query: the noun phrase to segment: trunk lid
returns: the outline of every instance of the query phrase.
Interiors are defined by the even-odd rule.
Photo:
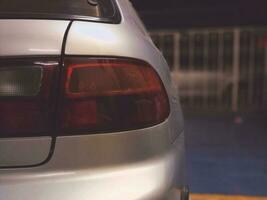
[[[41,86],[41,80],[47,79],[51,70],[46,70],[52,68],[55,72],[59,69],[59,64],[64,36],[70,21],[64,20],[4,20],[0,20],[0,73],[2,73],[0,84],[0,107],[0,137],[0,168],[34,166],[43,163],[48,159],[53,141],[52,137],[53,133],[50,131],[48,123],[42,123],[42,121],[53,116],[52,112],[46,110],[47,105],[43,103],[46,98],[52,101],[53,95],[47,97],[47,87]],[[51,81],[49,88],[53,94],[56,92]],[[33,84],[40,84],[40,86],[30,86],[31,80]],[[26,124],[32,123],[33,131]],[[51,80],[57,77],[53,75]],[[37,117],[44,114],[40,119]],[[38,129],[35,127],[39,122]],[[40,70],[41,67],[48,68]],[[41,95],[38,95],[40,89]],[[30,62],[31,58],[35,59]],[[34,100],[37,99],[37,104]]]

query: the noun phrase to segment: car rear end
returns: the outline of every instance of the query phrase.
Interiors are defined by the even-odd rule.
[[[183,121],[179,101],[171,81],[167,64],[162,56],[153,44],[145,29],[128,1],[120,0],[116,1],[104,0],[98,2],[81,0],[55,1],[48,2],[27,0],[22,2],[17,0],[0,1],[0,198],[8,200],[27,199],[49,200],[98,199],[180,199],[180,195],[170,197],[172,189],[178,189],[185,185]]]

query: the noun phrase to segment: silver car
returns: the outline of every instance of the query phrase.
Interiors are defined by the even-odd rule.
[[[0,5],[0,200],[89,200],[177,199],[188,200],[188,192],[186,186],[184,153],[184,128],[182,114],[175,88],[172,84],[167,64],[161,54],[154,45],[132,6],[128,0],[53,0],[49,1],[37,0],[1,0]]]

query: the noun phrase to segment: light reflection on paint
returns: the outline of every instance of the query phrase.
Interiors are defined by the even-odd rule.
[[[42,49],[32,48],[30,49],[29,50],[29,51],[34,52],[58,52],[56,53],[61,52],[57,49]]]
[[[79,32],[84,35],[88,35],[86,36],[90,38],[90,40],[94,40],[96,42],[106,43],[111,44],[116,43],[118,40],[118,38],[116,34],[114,34],[114,31],[111,31],[104,27],[98,26],[94,26],[94,28],[90,29],[79,29]]]
[[[50,199],[54,199],[55,194],[67,194],[63,191],[68,191],[67,196],[63,195],[64,200],[71,200],[76,199],[83,200],[87,200],[89,195],[91,199],[103,200],[132,199],[155,199],[162,194],[170,187],[174,175],[175,159],[174,154],[170,153],[160,158],[160,157],[135,164],[130,164],[118,167],[117,166],[94,169],[85,169],[76,171],[70,170],[63,170],[56,172],[40,173],[36,173],[36,175],[29,174],[28,178],[26,174],[20,179],[14,176],[14,185],[19,184],[23,181],[23,187],[26,192],[34,183],[34,189],[36,193],[38,193],[41,200],[46,199],[51,195]],[[4,191],[8,194],[12,191]],[[8,187],[12,190],[13,190],[13,187]],[[9,177],[9,185],[11,181]],[[32,181],[27,182],[27,179]]]

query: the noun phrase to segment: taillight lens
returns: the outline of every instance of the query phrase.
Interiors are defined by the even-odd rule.
[[[16,137],[37,136],[51,134],[53,127],[53,122],[52,117],[55,110],[55,100],[53,97],[57,74],[58,67],[57,65],[58,61],[43,59],[12,59],[8,60],[1,60],[0,63],[0,137]]]
[[[113,59],[93,58],[89,59],[85,58],[66,58],[64,70],[65,75],[62,83],[63,93],[61,101],[61,109],[60,113],[61,119],[61,134],[73,133],[73,131],[84,131],[84,133],[92,132],[119,131],[146,127],[154,125],[164,121],[169,116],[169,103],[166,92],[158,75],[150,65],[142,61],[131,59]]]
[[[148,127],[163,122],[168,116],[170,111],[168,98],[162,82],[154,69],[148,64],[142,61],[132,59],[112,58],[95,58],[68,57],[64,59],[63,69],[60,70],[59,62],[56,58],[46,59],[41,58],[17,59],[0,59],[0,138],[11,137],[21,137],[46,136],[54,134],[63,135],[121,131]]]
[[[0,68],[0,97],[13,96],[21,97],[24,96],[36,96],[40,92],[42,76],[43,74],[43,70],[41,67],[37,66],[27,66],[23,67],[5,68]]]

